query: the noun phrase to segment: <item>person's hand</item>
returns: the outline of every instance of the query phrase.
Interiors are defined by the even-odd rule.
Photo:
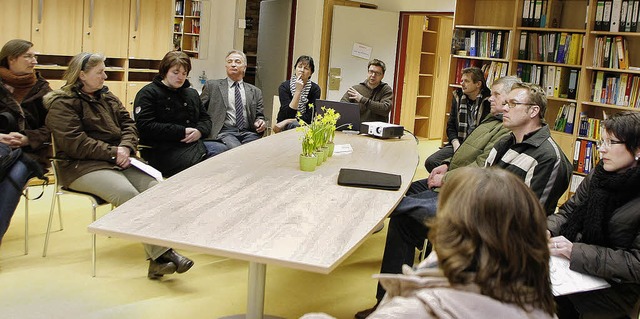
[[[353,100],[359,103],[361,100],[363,96],[357,91],[352,87],[350,87],[347,92],[349,96],[349,99]]]
[[[564,257],[570,260],[572,251],[573,243],[567,239],[563,236],[556,236],[558,237],[553,237],[549,239],[548,245],[550,250],[551,255],[554,256]]]
[[[21,147],[29,145],[29,138],[25,135],[22,134],[18,132],[10,132],[9,135],[10,136],[13,138],[14,142],[17,146],[17,147]]]
[[[122,168],[126,168],[130,166],[130,150],[128,147],[118,146],[117,149],[116,164]]]
[[[286,126],[296,121],[295,117],[294,119],[286,119],[280,122],[275,124],[273,127],[273,131],[276,133],[278,133],[285,130]]]
[[[442,187],[443,183],[443,180],[444,176],[448,170],[448,165],[446,164],[442,164],[431,171],[429,176],[428,179],[428,186],[430,189],[433,188]]]
[[[185,138],[184,138],[180,141],[184,143],[192,143],[198,141],[202,136],[201,132],[194,128],[188,127],[186,128],[185,129]]]
[[[8,134],[4,134],[0,133],[0,143],[6,144],[7,145],[12,148],[17,148],[13,145],[15,144],[14,139],[13,137]]]
[[[451,142],[453,149],[454,153],[460,146],[460,143],[458,139],[455,139],[451,141]]]
[[[266,127],[266,122],[262,119],[257,119],[254,123],[255,128],[257,133],[261,133],[265,131]]]
[[[304,87],[305,83],[305,81],[301,78],[297,78],[296,82],[295,83],[295,91],[297,92],[301,92]]]

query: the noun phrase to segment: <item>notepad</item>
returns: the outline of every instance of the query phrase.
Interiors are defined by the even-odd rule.
[[[367,188],[387,190],[398,190],[401,185],[401,176],[399,175],[366,170],[342,168],[340,171],[338,178],[338,185]]]

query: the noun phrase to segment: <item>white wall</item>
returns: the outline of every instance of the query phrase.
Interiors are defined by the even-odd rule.
[[[361,1],[378,5],[378,10],[393,11],[399,12],[402,11],[422,11],[445,12],[453,12],[455,5],[455,0],[361,0]]]
[[[324,0],[298,0],[297,7],[295,28],[293,56],[293,63],[301,55],[308,55],[314,58],[316,68],[316,72],[312,76],[312,81],[317,82],[318,76],[320,52],[321,44],[323,9]]]

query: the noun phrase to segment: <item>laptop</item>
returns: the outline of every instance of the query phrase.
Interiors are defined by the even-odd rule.
[[[334,109],[336,113],[340,113],[340,117],[338,120],[336,125],[338,128],[338,130],[350,130],[359,132],[361,123],[360,118],[360,114],[359,105],[356,103],[340,102],[336,101],[322,100],[318,99],[315,103],[314,108],[314,115],[320,114],[324,114],[322,107]],[[348,124],[352,124],[352,128],[348,128]]]

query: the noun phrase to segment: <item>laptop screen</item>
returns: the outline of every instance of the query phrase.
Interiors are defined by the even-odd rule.
[[[337,122],[338,130],[349,130],[348,126],[349,123],[353,126],[350,130],[359,131],[360,129],[360,114],[359,105],[356,103],[340,102],[336,101],[322,100],[318,99],[315,103],[314,108],[314,114],[324,114],[322,107],[334,109],[336,113],[340,113],[340,117]]]

